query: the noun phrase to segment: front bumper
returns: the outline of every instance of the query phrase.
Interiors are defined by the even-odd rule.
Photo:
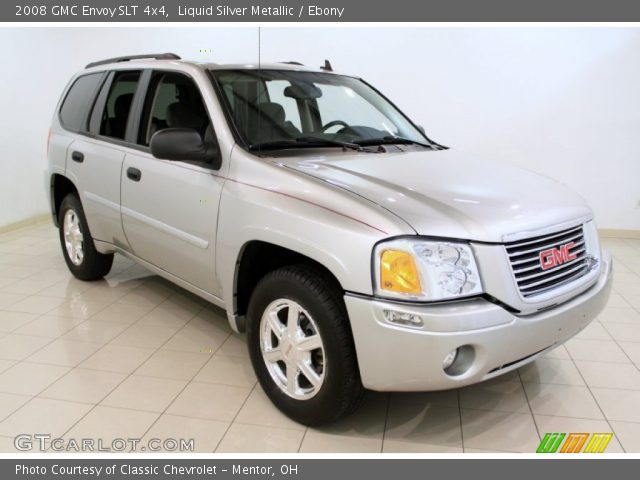
[[[391,302],[346,294],[345,300],[351,323],[362,381],[366,388],[381,391],[423,391],[449,389],[480,382],[518,368],[568,340],[589,324],[605,306],[611,290],[612,264],[610,256],[603,251],[599,278],[589,289],[567,302],[535,314],[520,316],[484,299],[480,299],[426,306]],[[474,353],[469,357],[463,373],[449,375],[441,368],[446,353],[463,346]],[[384,317],[383,310],[393,310],[420,315],[425,327],[418,329],[398,326],[387,322]]]

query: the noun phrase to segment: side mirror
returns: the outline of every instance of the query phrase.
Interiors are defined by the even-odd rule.
[[[185,128],[168,128],[159,131],[154,134],[150,141],[150,149],[153,156],[159,159],[178,161],[197,161],[210,163],[214,169],[219,169],[221,160],[214,145],[204,142],[201,136],[195,129]]]
[[[424,135],[426,135],[426,132],[423,126],[421,125],[416,125],[416,128]]]

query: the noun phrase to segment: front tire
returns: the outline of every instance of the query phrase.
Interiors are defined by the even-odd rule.
[[[292,419],[306,425],[319,425],[333,422],[354,410],[360,402],[363,392],[348,318],[341,293],[325,275],[303,266],[289,266],[269,273],[257,284],[250,301],[247,318],[247,336],[249,351],[253,366],[261,386],[275,406]]]
[[[64,258],[69,269],[76,278],[87,281],[100,279],[110,272],[113,261],[113,254],[102,254],[96,250],[80,200],[75,194],[69,194],[62,201],[58,214],[59,236]]]

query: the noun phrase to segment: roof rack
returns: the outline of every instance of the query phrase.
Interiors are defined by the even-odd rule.
[[[284,61],[279,63],[293,65],[304,66],[303,64],[297,61]]]
[[[145,54],[128,56],[116,57],[90,63],[84,68],[90,68],[101,65],[120,62],[142,59],[170,60],[179,60],[182,58],[174,53],[163,53],[159,54]]]

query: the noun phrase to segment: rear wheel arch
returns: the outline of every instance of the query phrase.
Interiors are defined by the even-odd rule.
[[[65,176],[60,174],[53,174],[50,181],[50,185],[51,207],[53,220],[55,225],[58,226],[58,220],[60,207],[64,198],[71,193],[75,193],[79,197],[79,191],[73,182]]]

